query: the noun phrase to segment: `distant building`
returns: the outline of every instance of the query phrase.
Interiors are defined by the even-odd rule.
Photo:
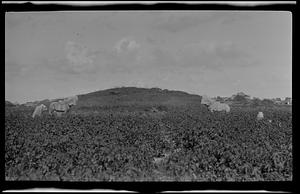
[[[281,99],[282,98],[273,98],[272,101],[276,104],[282,104],[283,103]]]
[[[288,97],[286,97],[284,101],[284,104],[288,105],[292,105],[292,98]]]

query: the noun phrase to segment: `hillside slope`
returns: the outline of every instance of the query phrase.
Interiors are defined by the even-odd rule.
[[[8,107],[14,107],[16,105],[11,102],[6,100],[5,100],[5,106]]]
[[[143,105],[147,106],[156,105],[167,105],[176,106],[185,105],[189,104],[194,103],[200,104],[201,100],[201,96],[189,94],[185,92],[179,91],[164,90],[157,88],[153,88],[149,89],[145,88],[127,87],[122,87],[120,88],[116,88],[98,91],[87,94],[79,95],[78,107],[82,107],[101,106],[99,107],[108,106],[126,106]]]

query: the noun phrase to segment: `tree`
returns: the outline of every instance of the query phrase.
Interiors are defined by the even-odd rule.
[[[237,95],[236,95],[233,100],[233,101],[242,102],[247,102],[247,100],[245,96]]]
[[[263,99],[262,102],[263,105],[266,106],[273,106],[274,104],[274,102],[272,100],[268,99]]]
[[[222,102],[223,100],[223,98],[219,96],[217,96],[216,100]]]
[[[252,105],[255,106],[261,106],[262,105],[262,101],[258,98],[256,98],[254,97],[252,101]]]

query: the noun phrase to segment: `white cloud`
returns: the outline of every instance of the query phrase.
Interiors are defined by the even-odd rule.
[[[108,49],[104,52],[98,54],[97,59],[99,59],[99,63],[104,65],[105,69],[111,72],[118,72],[129,73],[138,71],[138,69],[143,68],[151,63],[153,59],[152,58],[149,54],[150,52],[149,48],[146,44],[142,44],[134,39],[133,37],[125,37],[116,42],[116,44],[111,48],[113,49]]]
[[[67,41],[65,49],[66,55],[67,61],[68,59],[69,68],[76,73],[78,73],[89,72],[93,70],[95,66],[94,63],[94,59],[93,61],[94,56],[90,54],[90,51],[86,48],[79,44],[72,41]]]
[[[245,67],[254,63],[254,60],[248,52],[248,48],[242,47],[238,44],[230,41],[225,41],[223,42],[203,42],[188,44],[179,49],[176,56],[182,65],[189,67],[193,67],[198,66],[204,67],[208,69],[219,69],[234,67],[238,66],[241,67]]]
[[[136,42],[136,41],[129,37],[130,38],[124,38],[117,42],[116,46],[114,47],[117,52],[117,53],[121,53],[133,51],[139,48],[140,46],[141,45]]]
[[[227,25],[231,24],[235,22],[242,22],[246,20],[250,19],[249,14],[240,12],[226,12],[221,11],[215,12],[204,12],[200,11],[198,12],[175,12],[165,13],[157,16],[153,22],[152,26],[157,29],[163,30],[168,32],[175,33],[188,30],[189,29],[194,28],[200,25],[207,24]]]

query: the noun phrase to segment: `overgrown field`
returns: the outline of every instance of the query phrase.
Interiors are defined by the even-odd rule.
[[[6,108],[5,121],[5,176],[7,180],[104,181],[271,181],[292,180],[292,114],[291,109],[258,107],[254,108],[233,108],[229,114],[209,112],[203,105],[180,107],[157,107],[161,112],[152,113],[144,108],[127,111],[126,107],[104,108],[83,108],[71,111],[71,113],[60,118],[51,117],[46,113],[40,118],[32,119],[31,115],[33,110],[29,108]],[[265,120],[259,121],[255,120],[258,111],[264,111]]]

